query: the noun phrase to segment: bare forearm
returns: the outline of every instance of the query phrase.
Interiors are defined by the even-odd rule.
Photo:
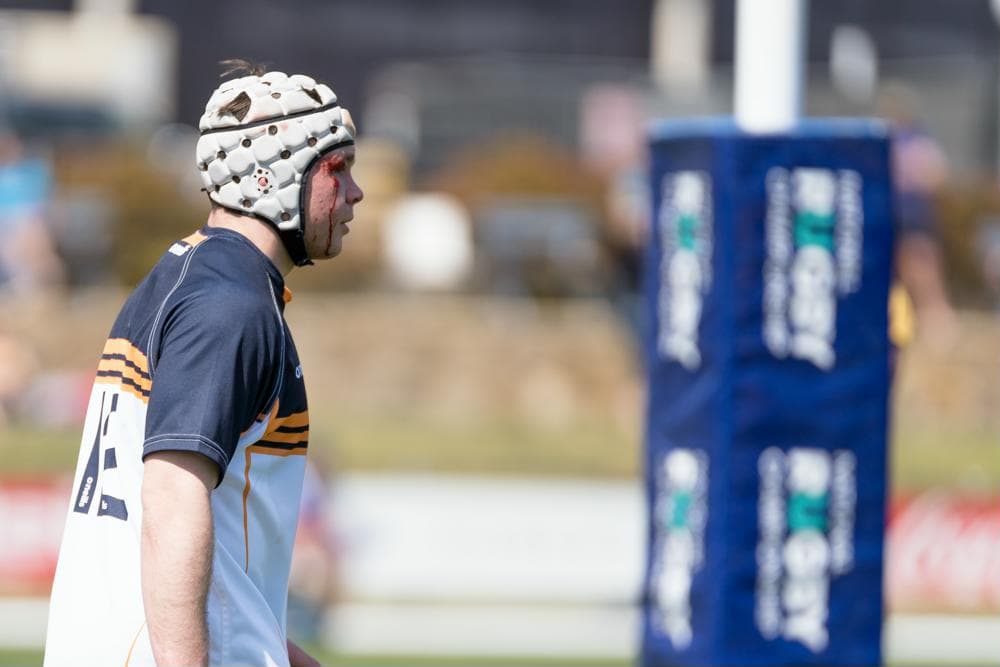
[[[208,664],[208,636],[206,616],[206,602],[212,564],[213,534],[209,492],[195,476],[187,474],[168,462],[160,460],[146,462],[143,486],[142,569],[143,602],[154,656],[159,667],[201,666]]]

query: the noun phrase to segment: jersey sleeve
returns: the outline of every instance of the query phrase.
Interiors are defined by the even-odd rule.
[[[266,410],[273,396],[281,356],[282,323],[273,305],[248,299],[248,295],[217,289],[182,297],[167,311],[151,357],[155,359],[147,414],[143,458],[154,452],[169,450],[199,452],[218,465],[220,482],[237,447],[241,433],[248,429],[258,415]]]

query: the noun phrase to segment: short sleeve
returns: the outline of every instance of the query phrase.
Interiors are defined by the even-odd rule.
[[[220,483],[238,444],[240,436],[268,406],[273,394],[280,357],[282,325],[274,306],[254,299],[252,294],[217,287],[181,297],[168,310],[156,341],[155,362],[147,414],[143,458],[154,452],[167,450],[200,452],[219,466]]]

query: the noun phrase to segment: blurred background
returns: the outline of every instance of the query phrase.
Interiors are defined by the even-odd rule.
[[[644,129],[649,119],[732,113],[734,0],[333,0],[173,2],[165,0],[1,1],[0,10],[0,399],[0,664],[36,664],[44,636],[45,610],[87,398],[105,336],[125,296],[171,242],[202,226],[208,209],[193,160],[197,122],[226,58],[245,58],[330,83],[359,125],[357,179],[366,193],[344,253],[333,263],[291,274],[294,302],[288,308],[312,401],[310,463],[291,604],[290,631],[334,661],[467,660],[627,664],[635,653],[645,520],[641,482],[644,391],[640,272],[649,211]],[[996,664],[1000,590],[1000,25],[989,0],[821,1],[809,7],[806,112],[814,116],[883,116],[898,128],[895,159],[900,205],[894,333],[900,345],[893,398],[892,503],[886,582],[891,613],[886,638],[890,660]]]

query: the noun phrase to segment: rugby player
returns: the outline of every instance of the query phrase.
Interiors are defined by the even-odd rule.
[[[319,664],[286,638],[286,612],[289,570],[308,444],[309,421],[301,366],[283,314],[290,295],[283,278],[294,268],[338,255],[362,192],[353,178],[355,126],[331,89],[307,76],[247,68],[248,75],[226,81],[211,95],[201,120],[196,162],[212,207],[204,228],[170,246],[123,306],[103,350],[89,404],[52,594],[44,664],[48,667],[105,666],[277,665],[294,667]]]

